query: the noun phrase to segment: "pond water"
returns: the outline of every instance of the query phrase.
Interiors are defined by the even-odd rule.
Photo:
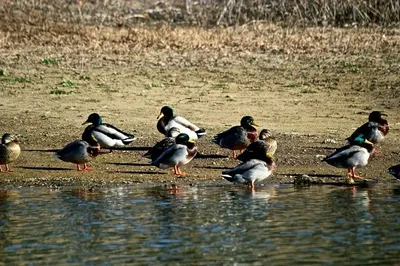
[[[148,264],[197,265],[269,265],[317,264],[338,265],[392,265],[400,263],[400,184],[384,185],[379,184],[368,188],[324,186],[298,187],[282,185],[259,187],[253,192],[241,187],[234,187],[229,185],[215,187],[199,186],[168,189],[164,187],[121,187],[90,190],[79,188],[69,188],[58,190],[31,188],[0,190],[0,264],[7,265],[83,265]]]

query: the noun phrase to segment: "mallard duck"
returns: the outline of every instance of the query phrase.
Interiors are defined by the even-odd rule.
[[[194,157],[197,153],[197,147],[194,140],[190,139],[186,133],[180,133],[176,138],[176,143],[165,151],[155,160],[151,162],[151,165],[154,165],[162,169],[165,169],[170,167],[174,167],[174,174],[180,176],[186,175],[186,173],[180,171],[180,167],[190,162]]]
[[[88,167],[86,164],[99,154],[100,147],[97,143],[97,146],[92,146],[87,142],[82,140],[78,140],[72,142],[68,144],[62,149],[53,155],[63,161],[73,163],[77,165],[77,171],[88,171],[93,169]],[[80,165],[81,164],[85,165],[81,170]]]
[[[82,135],[82,140],[89,142],[92,137],[95,138],[102,148],[107,148],[111,150],[115,147],[123,147],[131,143],[135,138],[133,134],[126,133],[110,124],[103,123],[100,115],[96,113],[91,113],[88,118],[82,125],[86,124],[91,123],[91,125],[87,126],[84,131]]]
[[[254,189],[254,182],[261,181],[270,176],[276,167],[275,162],[269,157],[265,157],[270,160],[251,159],[247,161],[240,164],[234,168],[230,170],[225,171],[222,173],[222,177],[231,182],[240,183],[248,184],[248,188]]]
[[[173,110],[171,106],[162,106],[160,113],[157,118],[158,119],[157,126],[158,131],[166,136],[168,131],[173,127],[175,127],[179,129],[181,133],[186,133],[189,137],[191,139],[195,140],[205,135],[206,135],[206,131],[203,129],[192,123],[186,119],[180,116],[175,116]]]
[[[368,122],[357,128],[351,136],[346,139],[349,143],[360,134],[364,135],[366,139],[374,144],[376,144],[383,140],[388,133],[389,131],[389,126],[388,121],[382,118],[382,116],[386,116],[388,115],[382,113],[379,111],[374,111],[369,114],[369,117]]]
[[[143,157],[150,159],[154,162],[163,152],[176,143],[175,139],[180,133],[180,132],[179,128],[173,127],[168,131],[167,136],[169,136],[165,138],[155,144],[148,152],[143,155]]]
[[[394,176],[395,178],[400,179],[400,164],[393,166],[388,169],[388,172]]]
[[[333,166],[340,168],[348,168],[348,181],[350,184],[354,183],[353,177],[354,178],[364,179],[355,173],[355,167],[363,167],[367,165],[370,157],[374,151],[374,147],[373,143],[366,139],[364,135],[360,134],[351,140],[351,144],[345,146],[338,149],[333,153],[329,155],[322,160]]]
[[[12,134],[6,133],[2,136],[2,143],[0,147],[0,173],[1,172],[12,172],[14,171],[10,169],[8,164],[14,161],[19,157],[21,150],[18,140],[17,136]],[[5,170],[3,171],[3,170],[1,166],[5,164]]]
[[[240,126],[235,126],[223,132],[216,135],[211,141],[221,146],[219,147],[226,148],[232,150],[233,158],[236,158],[236,150],[242,150],[246,148],[249,144],[257,139],[257,130],[252,126],[258,126],[254,121],[254,119],[250,116],[245,116],[241,119]]]
[[[237,156],[237,159],[243,161],[247,161],[251,159],[260,159],[264,158],[267,153],[270,157],[273,157],[276,151],[277,147],[277,142],[271,131],[267,129],[262,129],[259,135],[259,140],[256,141],[250,144],[243,153]]]

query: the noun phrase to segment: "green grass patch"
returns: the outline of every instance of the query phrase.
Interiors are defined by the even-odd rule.
[[[229,84],[222,83],[218,83],[214,85],[216,88],[229,88]]]
[[[67,91],[63,89],[53,88],[50,92],[50,94],[57,95],[68,95],[74,93],[73,91]]]
[[[301,84],[293,83],[287,85],[284,87],[293,88],[297,88],[303,86]]]
[[[40,63],[44,65],[57,65],[58,63],[56,59],[47,58],[40,61]]]
[[[64,81],[63,81],[58,84],[59,85],[63,87],[73,87],[77,85],[75,82],[68,80]]]
[[[27,83],[31,82],[27,79],[23,77],[4,77],[0,79],[2,80],[1,81],[5,82],[16,83]]]

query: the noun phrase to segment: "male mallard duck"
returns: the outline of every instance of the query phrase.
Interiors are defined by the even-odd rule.
[[[82,135],[82,140],[89,142],[92,137],[96,139],[102,148],[107,148],[111,150],[115,147],[122,147],[132,142],[135,138],[133,134],[126,133],[110,124],[102,123],[102,119],[100,115],[96,113],[91,113],[88,118],[82,125],[86,124],[91,123],[91,125],[87,126],[84,131]]]
[[[159,119],[157,123],[157,128],[159,132],[167,136],[167,132],[173,127],[175,127],[179,129],[181,133],[186,133],[189,137],[191,139],[195,140],[207,134],[204,129],[200,128],[181,116],[174,116],[174,112],[171,106],[166,106],[162,107],[159,116],[156,118]]]
[[[163,152],[176,143],[175,139],[180,133],[180,132],[179,128],[173,127],[168,131],[167,136],[169,136],[165,138],[155,144],[148,152],[143,155],[143,157],[150,159],[154,162]]]
[[[8,164],[16,160],[20,154],[21,150],[21,149],[18,142],[17,136],[12,134],[6,133],[2,136],[2,143],[0,147],[0,172],[13,172],[14,171],[10,169]],[[6,169],[3,171],[1,165],[5,165]]]
[[[241,119],[240,126],[235,126],[223,132],[216,135],[211,141],[221,146],[219,147],[226,148],[232,150],[233,158],[236,158],[236,150],[242,150],[246,148],[249,144],[257,139],[257,130],[252,126],[258,126],[254,121],[254,119],[250,116],[245,116]]]
[[[389,126],[388,121],[382,118],[382,116],[386,116],[388,115],[382,113],[379,111],[374,111],[369,114],[369,117],[368,122],[357,128],[351,136],[347,138],[348,143],[349,142],[360,134],[364,135],[366,139],[374,144],[376,144],[383,140],[386,135],[388,134],[389,130]]]
[[[77,165],[77,171],[87,171],[92,170],[92,168],[88,168],[87,163],[92,160],[92,158],[97,156],[100,149],[100,145],[95,146],[89,145],[89,143],[85,141],[81,140],[77,140],[72,142],[68,144],[62,149],[53,155],[63,161],[73,163]],[[80,164],[84,164],[84,168],[80,169]]]
[[[230,170],[225,171],[222,173],[222,177],[231,182],[244,183],[248,185],[248,188],[254,189],[254,182],[261,181],[270,176],[276,167],[275,162],[270,157],[266,157],[266,160],[252,159],[249,160],[240,164],[234,168]]]
[[[259,135],[259,140],[256,141],[250,144],[243,153],[237,156],[237,159],[243,161],[247,161],[251,159],[260,159],[264,158],[266,154],[267,154],[272,157],[273,157],[276,151],[277,147],[277,142],[271,131],[267,129],[262,129]]]
[[[151,165],[154,165],[162,169],[165,169],[170,167],[174,167],[174,175],[186,175],[186,173],[180,171],[180,167],[190,162],[194,157],[197,153],[197,147],[194,140],[190,139],[186,133],[180,133],[176,138],[176,144],[172,146],[162,153],[156,160],[151,162]]]
[[[366,166],[371,155],[374,151],[373,143],[366,139],[365,135],[359,134],[358,136],[352,139],[350,144],[345,146],[338,149],[333,153],[329,155],[322,160],[333,166],[340,168],[347,168],[348,172],[349,184],[354,183],[353,178],[357,178],[361,179],[363,178],[355,174],[355,167],[362,167]]]
[[[393,175],[395,178],[400,179],[400,164],[393,166],[388,169],[389,173]]]

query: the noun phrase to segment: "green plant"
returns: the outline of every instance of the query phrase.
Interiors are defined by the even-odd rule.
[[[55,65],[57,64],[57,60],[55,59],[47,58],[40,61],[40,63],[44,65]]]
[[[63,81],[58,84],[59,85],[63,87],[73,87],[77,85],[75,82],[68,80],[64,81]]]

